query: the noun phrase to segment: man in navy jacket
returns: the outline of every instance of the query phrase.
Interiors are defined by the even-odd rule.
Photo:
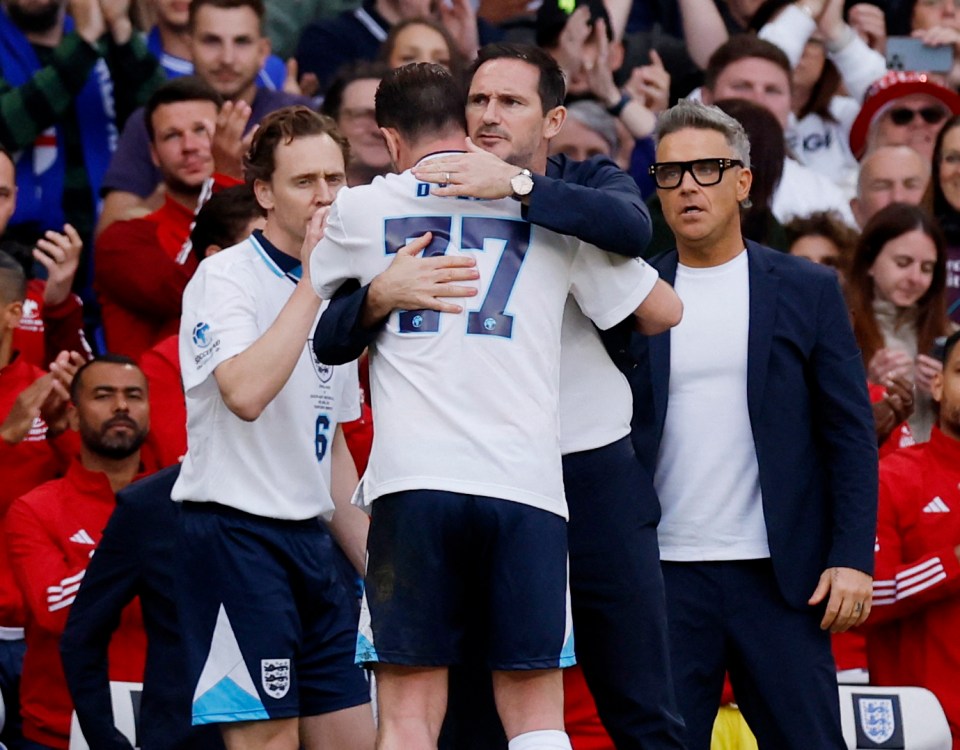
[[[729,672],[738,703],[762,750],[844,749],[829,634],[863,623],[870,610],[877,495],[877,449],[862,362],[835,274],[742,239],[739,216],[750,189],[749,144],[741,125],[715,108],[683,101],[659,118],[657,161],[650,169],[678,248],[652,261],[685,303],[684,321],[668,333],[634,341],[634,440],[637,453],[652,469],[662,509],[659,537],[666,590],[674,678],[691,750],[707,750],[725,673]]]

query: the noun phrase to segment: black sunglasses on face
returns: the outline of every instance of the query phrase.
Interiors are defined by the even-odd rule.
[[[947,117],[947,113],[943,108],[935,106],[929,106],[916,110],[905,107],[898,107],[890,110],[890,117],[892,122],[898,126],[903,126],[912,122],[918,114],[925,123],[932,125],[940,123]]]
[[[737,159],[723,158],[706,158],[688,161],[659,162],[652,164],[648,169],[648,173],[653,176],[658,189],[675,189],[682,183],[684,173],[689,172],[698,185],[705,187],[717,184],[722,180],[723,174],[726,170],[735,166],[743,166],[743,162]]]

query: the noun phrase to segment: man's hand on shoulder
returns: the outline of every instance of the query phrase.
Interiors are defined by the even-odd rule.
[[[822,574],[817,587],[808,602],[810,606],[820,605],[827,598],[826,610],[820,625],[821,629],[828,630],[832,633],[839,633],[860,625],[867,619],[872,606],[872,577],[861,571],[852,568],[840,567],[827,568]]]
[[[394,310],[413,310],[426,309],[456,314],[462,312],[461,306],[449,302],[444,298],[469,297],[478,294],[475,287],[460,286],[455,283],[479,279],[475,258],[467,256],[440,255],[423,258],[418,256],[431,242],[432,234],[428,232],[400,249],[388,268],[372,280],[362,312],[361,325],[365,328],[371,328],[377,325]]]
[[[510,181],[520,170],[517,166],[507,163],[492,153],[486,151],[477,146],[468,138],[466,142],[468,150],[464,153],[431,159],[413,168],[412,173],[419,180],[440,185],[431,192],[439,196],[463,196],[486,199],[497,199],[512,196],[513,190]]]

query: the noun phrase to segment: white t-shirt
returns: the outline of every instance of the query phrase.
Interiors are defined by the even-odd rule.
[[[574,299],[568,296],[564,312],[561,340],[560,410],[561,434],[561,450],[564,455],[575,452],[594,449],[608,445],[630,434],[632,414],[632,393],[627,379],[610,358],[595,326],[582,312]]]
[[[849,148],[849,135],[868,88],[886,73],[886,62],[883,55],[869,48],[859,35],[851,34],[846,44],[839,50],[828,53],[828,57],[836,66],[848,95],[833,95],[829,104],[830,120],[812,112],[799,121],[791,114],[786,131],[787,144],[793,151],[800,163],[817,171],[837,184],[848,200],[855,195],[859,165]],[[786,54],[793,69],[799,65],[807,42],[816,30],[816,21],[792,3],[760,30],[757,36],[780,47]]]
[[[391,263],[391,252],[430,229],[435,237],[426,254],[468,254],[476,258],[480,277],[477,297],[463,300],[466,309],[461,315],[394,312],[371,349],[371,386],[375,428],[371,457],[356,501],[363,506],[383,495],[404,490],[433,489],[505,499],[530,505],[566,517],[562,478],[559,430],[560,329],[568,292],[597,325],[606,329],[633,313],[657,281],[656,271],[639,260],[613,256],[573,238],[559,235],[521,220],[520,203],[511,199],[483,201],[436,197],[409,172],[376,178],[371,185],[341,191],[331,211],[324,239],[313,252],[310,272],[316,291],[326,299],[348,278],[368,283]]]
[[[812,112],[797,122],[791,115],[792,123],[787,132],[787,143],[802,164],[829,178],[840,188],[847,201],[855,195],[859,165],[849,148],[849,130],[861,106],[851,97],[834,96],[830,104],[830,111],[836,119],[832,122]]]
[[[749,314],[749,280],[747,251],[723,265],[707,268],[678,266],[675,289],[684,304],[683,320],[670,331],[670,370],[668,404],[654,481],[663,509],[658,531],[662,560],[676,561],[740,560],[769,557],[756,454],[747,405],[747,378]]]
[[[848,226],[855,228],[856,224],[849,205],[849,199],[840,187],[830,179],[787,156],[784,161],[784,167],[781,179],[772,199],[771,210],[779,222],[784,224],[797,217],[805,217],[816,211],[836,210]]]
[[[203,261],[184,293],[179,348],[187,408],[188,451],[172,495],[178,501],[214,502],[260,516],[289,520],[301,520],[333,514],[330,492],[330,452],[337,424],[360,417],[360,400],[356,363],[333,367],[316,362],[309,339],[287,383],[253,423],[240,419],[225,405],[213,373],[218,365],[250,347],[273,323],[295,289],[296,276],[281,269],[256,236]]]

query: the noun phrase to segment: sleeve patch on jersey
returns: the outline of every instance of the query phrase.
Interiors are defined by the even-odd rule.
[[[219,350],[220,346],[220,339],[214,337],[213,333],[209,324],[201,320],[193,326],[191,337],[194,348],[198,353],[194,358],[195,365],[198,370],[204,366],[207,359]]]

